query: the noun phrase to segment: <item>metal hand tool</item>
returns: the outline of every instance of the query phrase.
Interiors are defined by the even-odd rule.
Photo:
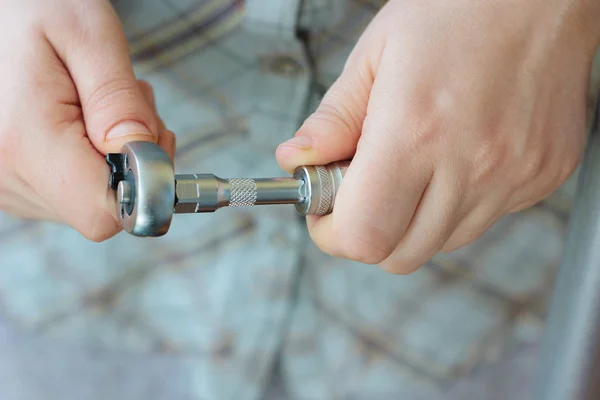
[[[107,154],[106,160],[111,168],[109,184],[116,193],[120,221],[125,231],[136,236],[153,237],[165,235],[170,227],[173,214],[184,213],[200,213],[213,212],[222,207],[234,207],[281,204],[293,204],[300,215],[325,215],[332,212],[336,195],[348,165],[348,161],[338,162],[323,166],[302,166],[296,169],[292,177],[282,178],[241,178],[223,179],[211,174],[187,174],[175,175],[173,163],[167,154],[157,144],[146,142],[131,142],[124,145],[120,153]]]

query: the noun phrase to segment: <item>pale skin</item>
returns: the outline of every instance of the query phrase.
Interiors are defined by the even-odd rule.
[[[586,98],[593,56],[600,42],[600,2],[593,0],[456,0],[390,0],[379,12],[356,45],[340,77],[330,89],[315,113],[307,119],[292,141],[282,144],[275,154],[282,168],[289,171],[302,164],[320,164],[352,158],[331,216],[308,218],[309,233],[318,248],[331,255],[377,265],[391,273],[409,273],[419,268],[439,251],[452,251],[473,242],[505,214],[519,211],[540,201],[561,185],[576,170],[585,144]],[[119,232],[114,201],[106,186],[108,171],[103,155],[132,140],[148,140],[159,144],[173,156],[175,136],[164,126],[154,107],[151,87],[136,80],[128,57],[127,44],[117,18],[108,0],[0,0],[0,31],[9,40],[0,42],[0,62],[0,69],[0,147],[0,209],[19,217],[64,222],[94,242],[106,240]]]
[[[130,60],[127,44],[120,22],[110,3],[105,0],[0,0],[0,36],[0,79],[0,168],[0,209],[19,217],[60,222],[70,225],[91,241],[104,241],[119,232],[114,195],[110,193],[107,185],[109,172],[103,154],[119,151],[123,143],[133,140],[143,140],[158,143],[170,154],[174,154],[175,136],[167,130],[154,109],[152,88],[146,83],[136,80]]]

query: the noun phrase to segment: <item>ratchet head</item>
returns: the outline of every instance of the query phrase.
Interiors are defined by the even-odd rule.
[[[148,142],[131,142],[124,145],[120,154],[108,154],[106,159],[111,168],[111,172],[109,184],[117,194],[118,213],[123,229],[127,232],[136,236],[162,236],[168,232],[172,219],[175,197],[175,189],[174,166],[168,154],[156,144]]]

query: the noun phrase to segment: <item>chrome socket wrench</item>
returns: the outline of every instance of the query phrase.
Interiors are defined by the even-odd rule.
[[[203,213],[212,212],[224,207],[243,207],[260,205],[293,204],[300,215],[325,215],[332,212],[336,195],[348,166],[348,161],[337,162],[322,166],[302,166],[296,169],[292,177],[278,178],[236,178],[224,179],[211,174],[175,174],[173,163],[164,150],[154,143],[146,142],[131,142],[124,145],[120,153],[110,153],[105,158],[111,169],[109,185],[114,191],[117,200],[119,217],[124,230],[133,235],[143,237],[155,237],[165,235],[170,227],[173,214]]]

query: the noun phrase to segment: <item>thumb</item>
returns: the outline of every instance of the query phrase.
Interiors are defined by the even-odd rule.
[[[310,115],[296,133],[295,137],[279,146],[276,152],[277,161],[284,170],[291,172],[299,165],[320,165],[353,158],[362,130],[368,107],[370,95],[384,46],[384,42],[381,35],[377,35],[370,25],[363,34],[349,56],[341,74],[329,89],[314,113]]]
[[[68,69],[78,92],[88,137],[96,149],[101,153],[118,151],[125,142],[136,140],[158,142],[158,125],[156,116],[145,97],[135,76],[130,58],[128,44],[117,15],[109,2],[83,2],[85,6],[75,7],[74,13],[86,13],[87,17],[83,15],[75,18],[80,21],[76,26],[78,35],[62,35],[61,42],[55,44],[56,51],[60,54]]]
[[[361,68],[348,67],[344,71],[329,89],[315,111],[304,122],[293,138],[280,145],[276,152],[277,161],[284,170],[291,172],[299,165],[317,165],[351,158],[355,153],[365,117],[372,81],[368,73],[361,72]]]

